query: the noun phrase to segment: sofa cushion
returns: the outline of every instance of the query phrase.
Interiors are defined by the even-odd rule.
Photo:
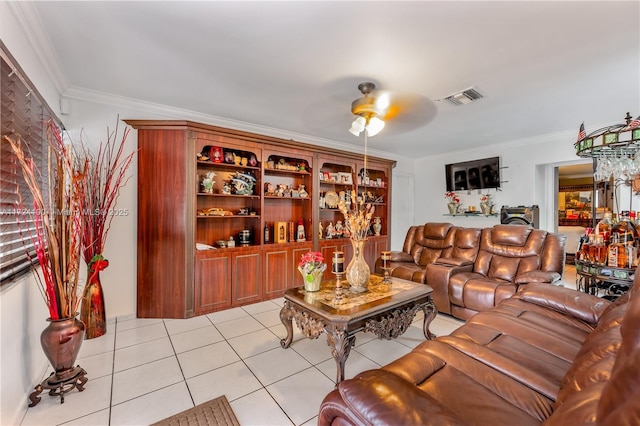
[[[491,240],[494,244],[508,246],[515,246],[520,247],[524,245],[528,238],[532,230],[532,228],[528,226],[502,225],[496,225],[491,228],[487,228],[491,235]]]
[[[455,413],[468,424],[537,424],[550,415],[553,404],[551,400],[542,396],[532,388],[502,373],[487,363],[481,361],[441,341],[430,341],[421,344],[409,353],[381,369],[390,372],[415,386],[431,396],[443,406]],[[429,421],[411,424],[438,424]],[[460,390],[464,390],[465,398],[460,398]],[[396,421],[390,424],[404,424]],[[493,407],[488,411],[486,407]]]

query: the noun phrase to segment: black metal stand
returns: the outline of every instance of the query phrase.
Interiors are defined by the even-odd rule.
[[[29,400],[32,402],[27,406],[33,407],[39,403],[42,399],[38,396],[43,390],[48,389],[50,396],[60,396],[60,400],[61,404],[64,403],[64,395],[72,390],[77,388],[80,392],[84,390],[84,384],[89,380],[85,377],[86,371],[78,365],[74,368],[68,370],[63,373],[58,373],[52,372],[50,376],[35,387],[35,391],[29,395]]]

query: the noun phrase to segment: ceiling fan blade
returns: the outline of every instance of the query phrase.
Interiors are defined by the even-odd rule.
[[[413,93],[389,91],[390,90],[374,90],[370,96],[387,98],[389,104],[384,115],[383,120],[389,123],[389,132],[398,133],[416,129],[425,125],[434,119],[437,113],[437,109],[435,103],[421,95]]]

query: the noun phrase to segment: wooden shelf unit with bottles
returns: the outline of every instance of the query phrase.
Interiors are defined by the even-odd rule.
[[[370,158],[367,166],[369,181],[357,178],[364,168],[362,155],[293,141],[188,121],[142,120],[124,120],[138,131],[138,194],[137,317],[186,318],[282,296],[286,289],[304,285],[297,267],[301,255],[309,251],[321,251],[329,263],[334,250],[344,250],[347,262],[352,254],[349,238],[320,238],[319,229],[344,218],[337,208],[320,209],[320,194],[331,190],[337,194],[347,190],[371,193],[382,227],[380,236],[370,236],[365,256],[372,269],[380,251],[390,247],[389,225],[391,218],[391,171],[396,162],[380,158]],[[233,178],[254,183],[252,191],[238,196],[225,182],[237,183]],[[342,173],[349,176],[344,183],[330,182],[320,179],[320,172]],[[222,162],[215,162],[197,155],[210,153],[213,146],[222,150]],[[275,223],[287,223],[286,241],[276,242]],[[234,237],[235,247],[219,248],[218,241],[227,241]],[[208,189],[202,183],[215,172],[213,188]],[[249,244],[241,244],[240,234],[248,230],[250,235]],[[304,241],[298,238],[299,221],[304,231]],[[197,250],[196,245],[212,246],[216,249]],[[289,235],[289,223],[294,223],[294,234]],[[231,160],[230,156],[240,158],[240,165]],[[286,196],[278,195],[283,187]],[[265,226],[268,230],[268,242],[265,233]]]

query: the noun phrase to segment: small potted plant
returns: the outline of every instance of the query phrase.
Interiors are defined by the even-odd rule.
[[[305,291],[314,292],[319,291],[324,271],[326,270],[327,266],[321,253],[317,252],[307,252],[301,256],[301,260],[298,266],[298,268],[304,279],[304,283]]]
[[[457,213],[459,209],[460,205],[460,200],[457,194],[453,191],[449,191],[445,193],[445,199],[447,200],[448,204],[447,204],[449,211],[449,213],[453,215]]]

